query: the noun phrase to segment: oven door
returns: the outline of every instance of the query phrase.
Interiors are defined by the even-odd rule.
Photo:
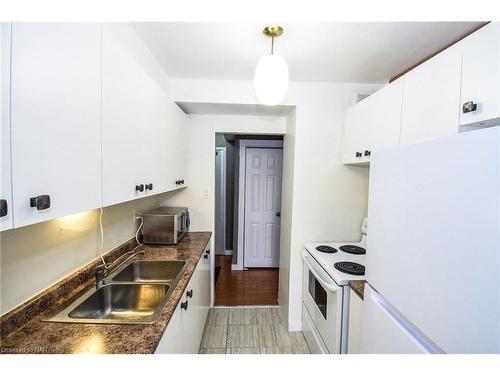
[[[328,275],[311,255],[305,250],[302,251],[304,273],[303,274],[303,302],[317,330],[329,352],[333,354],[341,354],[342,320],[343,288],[337,285],[333,279]]]

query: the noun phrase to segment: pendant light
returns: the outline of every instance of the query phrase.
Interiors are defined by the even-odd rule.
[[[261,57],[257,64],[255,71],[254,84],[257,98],[264,104],[269,105],[276,105],[282,102],[287,92],[289,77],[287,64],[281,55],[274,54],[274,40],[283,34],[283,27],[276,25],[271,25],[264,28],[263,33],[266,36],[271,38],[271,53]]]

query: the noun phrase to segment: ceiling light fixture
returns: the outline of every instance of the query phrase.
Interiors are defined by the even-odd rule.
[[[276,105],[282,102],[287,92],[289,77],[287,64],[283,58],[279,55],[274,54],[274,39],[283,34],[283,27],[276,25],[269,25],[262,30],[264,35],[271,38],[271,53],[261,57],[257,64],[255,71],[254,84],[257,97],[262,104],[271,105]]]

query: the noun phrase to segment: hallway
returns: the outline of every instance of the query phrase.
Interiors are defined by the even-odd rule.
[[[239,271],[231,270],[231,264],[232,256],[217,255],[215,261],[216,270],[220,266],[218,277],[216,272],[215,297],[215,306],[263,305],[278,305],[278,292],[279,268],[256,268]]]

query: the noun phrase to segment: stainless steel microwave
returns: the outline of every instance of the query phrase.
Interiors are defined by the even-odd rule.
[[[144,244],[178,244],[189,230],[190,222],[188,209],[185,207],[159,207],[138,215],[143,218],[143,224],[142,231]]]

